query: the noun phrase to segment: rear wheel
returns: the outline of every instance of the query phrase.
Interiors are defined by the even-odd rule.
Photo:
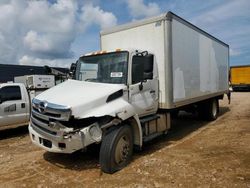
[[[100,159],[101,170],[106,173],[110,173],[111,174],[123,168],[127,165],[128,165],[132,158],[133,148],[133,137],[131,128],[127,125],[124,125],[116,129],[104,136],[101,146],[99,159]]]
[[[219,106],[218,99],[211,99],[199,105],[199,109],[198,110],[201,117],[206,120],[211,121],[216,120],[218,116],[219,110]]]

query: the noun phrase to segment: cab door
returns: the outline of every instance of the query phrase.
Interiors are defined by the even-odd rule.
[[[25,100],[24,96],[22,97],[21,89],[19,85],[12,85],[14,86],[7,85],[9,86],[5,86],[0,89],[0,127],[16,125],[18,125],[26,123],[27,121],[28,106]]]
[[[132,61],[132,68],[131,72],[132,78],[132,82],[130,86],[129,87],[129,98],[130,102],[133,106],[135,108],[136,112],[139,116],[143,116],[151,114],[156,112],[158,107],[158,76],[154,74],[154,56],[151,54],[145,53],[147,54],[138,54],[133,56]]]

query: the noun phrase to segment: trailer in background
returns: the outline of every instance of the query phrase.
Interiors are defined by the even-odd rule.
[[[240,66],[233,66],[230,68],[231,76],[231,84],[233,91],[237,91],[246,90],[250,91],[250,65],[244,65]]]
[[[26,76],[22,76],[14,77],[14,82],[17,83],[23,83],[27,89],[29,93],[31,101],[35,96],[36,96],[43,92],[47,89],[51,88],[51,87],[55,86],[55,76],[53,75],[24,75]]]

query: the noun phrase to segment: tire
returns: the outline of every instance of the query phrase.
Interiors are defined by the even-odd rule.
[[[115,172],[120,170],[129,164],[132,158],[133,150],[133,136],[131,128],[128,125],[124,125],[120,127],[116,129],[115,129],[106,135],[104,137],[101,145],[99,158],[101,169],[103,172],[111,174]]]
[[[204,119],[208,121],[213,121],[217,119],[219,111],[219,106],[218,99],[211,99],[199,105],[198,111],[200,116],[201,116],[203,120]]]
[[[218,99],[213,99],[208,105],[208,113],[207,120],[212,121],[217,119],[219,111],[219,106]]]

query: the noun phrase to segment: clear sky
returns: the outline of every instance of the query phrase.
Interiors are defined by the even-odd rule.
[[[0,64],[44,65],[68,67],[71,63],[76,61],[81,54],[99,50],[99,34],[100,30],[113,26],[161,14],[166,12],[171,11],[192,23],[230,45],[230,65],[239,65],[250,64],[250,0],[154,0],[55,0],[0,0]]]

